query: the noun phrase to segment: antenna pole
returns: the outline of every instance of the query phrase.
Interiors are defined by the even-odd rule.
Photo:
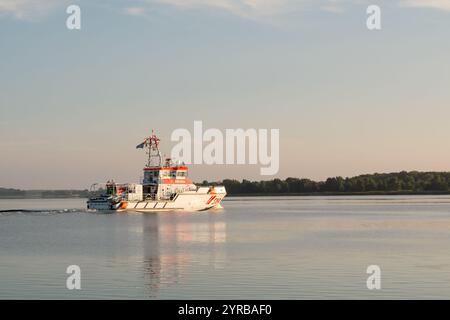
[[[148,159],[147,166],[148,167],[160,167],[161,165],[161,156],[159,148],[159,145],[160,139],[155,135],[153,129],[152,131],[152,135],[145,140],[145,146],[147,150]]]

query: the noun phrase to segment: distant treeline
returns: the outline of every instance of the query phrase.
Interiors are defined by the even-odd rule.
[[[204,181],[197,185],[225,185],[228,195],[245,195],[310,194],[434,194],[441,194],[450,193],[450,172],[419,172],[415,171],[409,172],[403,171],[398,173],[372,174],[362,175],[349,178],[337,177],[329,178],[325,181],[321,181],[317,182],[309,179],[293,178],[288,178],[284,180],[278,179],[263,181],[236,180],[226,179],[221,182],[212,182]],[[0,188],[0,198],[86,198],[92,195],[88,190],[24,190]]]
[[[89,190],[24,190],[14,189],[0,188],[0,198],[85,198],[89,196]]]
[[[409,172],[403,171],[398,173],[372,174],[367,174],[349,178],[337,177],[329,178],[325,181],[318,182],[308,179],[292,178],[288,178],[284,180],[279,179],[275,179],[267,181],[231,180],[227,179],[220,182],[211,183],[203,180],[202,185],[217,184],[225,185],[228,195],[283,194],[397,194],[444,193],[450,193],[450,172],[419,172],[415,171]]]

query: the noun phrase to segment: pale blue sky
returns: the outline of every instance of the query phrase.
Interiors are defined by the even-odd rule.
[[[331,176],[349,176],[366,173],[406,170],[450,170],[450,0],[361,1],[254,0],[63,1],[0,0],[0,186],[26,188],[85,188],[91,183],[113,178],[122,181],[134,181],[140,177],[145,155],[134,148],[153,127],[162,136],[164,150],[168,153],[173,144],[169,141],[170,133],[177,128],[192,129],[194,120],[202,120],[206,128],[279,128],[281,149],[279,178],[293,176],[321,179]],[[259,177],[259,166],[194,166],[190,176],[195,180],[230,178],[267,179],[274,177]],[[82,9],[82,30],[70,31],[65,27],[66,7],[74,2]],[[382,9],[382,31],[368,31],[366,27],[366,9],[369,4],[378,4]]]

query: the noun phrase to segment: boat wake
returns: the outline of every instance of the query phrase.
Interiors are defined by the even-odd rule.
[[[83,213],[88,212],[87,210],[83,209],[34,209],[0,209],[0,215],[4,215],[23,214],[44,215],[51,215],[67,213]]]

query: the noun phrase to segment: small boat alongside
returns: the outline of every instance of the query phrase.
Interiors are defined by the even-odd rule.
[[[144,176],[142,183],[128,183],[122,184],[111,181],[107,181],[104,193],[91,198],[87,202],[87,209],[94,210],[135,211],[140,212],[171,211],[198,211],[207,210],[215,208],[221,208],[221,201],[226,195],[225,187],[221,186],[196,186],[192,181],[188,179],[188,168],[185,164],[173,161],[169,158],[164,159],[163,164],[159,148],[160,139],[153,134],[135,148],[147,149],[148,159],[147,164],[143,170]]]

